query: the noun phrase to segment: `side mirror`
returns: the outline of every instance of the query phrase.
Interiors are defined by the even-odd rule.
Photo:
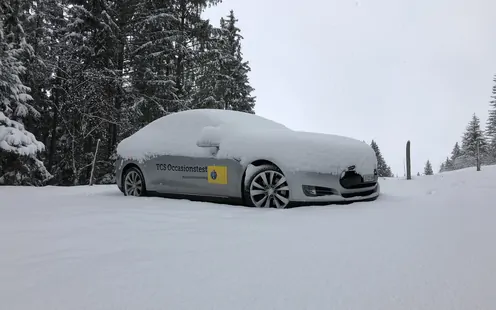
[[[201,133],[200,138],[196,143],[198,147],[219,147],[221,138],[222,137],[220,127],[207,126],[203,128]]]

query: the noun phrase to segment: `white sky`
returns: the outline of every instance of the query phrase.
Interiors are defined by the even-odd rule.
[[[461,140],[461,136],[473,113],[477,114],[485,128],[494,74],[496,73],[496,0],[307,0],[298,2],[286,0],[224,0],[221,4],[208,10],[205,14],[215,24],[233,8],[243,37],[243,52],[246,60],[250,61],[252,71],[250,77],[257,98],[256,113],[284,124],[293,129],[346,135],[368,142],[372,139],[376,140],[387,162],[396,174],[403,177],[406,140],[410,139],[412,144],[412,173],[422,172],[426,160],[430,158],[436,173],[440,164],[451,151],[455,142]]]

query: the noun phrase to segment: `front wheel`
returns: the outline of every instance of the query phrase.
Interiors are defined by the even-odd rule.
[[[146,188],[143,175],[139,169],[135,167],[132,167],[125,172],[123,186],[123,191],[125,196],[136,196],[138,197],[146,195]]]
[[[251,176],[246,184],[245,191],[245,196],[247,204],[254,207],[267,208],[287,208],[290,202],[289,198],[290,190],[286,178],[278,168],[271,165],[256,167],[256,169]]]

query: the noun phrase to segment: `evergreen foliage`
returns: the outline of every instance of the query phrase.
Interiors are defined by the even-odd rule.
[[[373,149],[376,155],[377,159],[377,168],[378,176],[383,177],[393,177],[393,174],[390,167],[386,164],[384,157],[382,155],[378,145],[377,144],[373,139],[371,142],[371,146]]]
[[[480,121],[478,117],[474,113],[470,121],[462,138],[462,154],[476,158],[478,149],[480,153],[484,153],[486,149],[487,145],[485,138],[484,133],[480,127]]]
[[[88,184],[96,142],[100,140],[95,173],[95,183],[114,183],[114,162],[118,142],[156,119],[174,112],[197,108],[231,109],[254,113],[255,100],[248,78],[250,68],[241,51],[241,34],[233,11],[216,26],[201,16],[207,7],[218,4],[221,0],[42,0],[6,0],[0,2],[0,147],[0,184],[43,184],[50,180],[51,184],[64,185]],[[37,176],[38,181],[21,181]]]
[[[460,148],[458,142],[456,142],[451,153],[451,161],[455,160],[457,158],[462,155],[461,149]]]
[[[249,81],[248,74],[251,70],[248,62],[243,60],[241,49],[241,40],[240,29],[236,26],[237,20],[232,9],[226,19],[220,18],[220,29],[214,29],[212,38],[208,43],[211,48],[208,54],[203,55],[203,68],[198,75],[198,82],[201,86],[195,95],[193,105],[196,107],[202,107],[226,109],[254,113],[255,98],[250,94],[254,89],[250,86]]]
[[[431,164],[429,160],[427,160],[427,161],[424,168],[424,174],[427,175],[433,175],[433,169]]]
[[[442,163],[441,163],[440,167],[439,172],[443,172],[446,171],[446,166],[444,162]]]
[[[446,158],[446,160],[441,167],[440,172],[456,170],[471,167],[475,167],[477,164],[477,155],[480,158],[481,164],[485,165],[494,163],[494,157],[491,153],[491,148],[490,143],[487,142],[488,136],[481,128],[480,124],[480,120],[474,113],[462,136],[461,148],[458,142],[454,145],[451,154],[451,156]]]
[[[490,108],[486,128],[486,135],[488,142],[488,154],[491,165],[496,162],[496,74],[493,79],[494,84],[492,89],[492,93],[490,103]]]
[[[33,52],[31,45],[26,41],[26,37],[22,23],[24,9],[22,1],[14,0],[5,0],[0,6],[0,184],[25,184],[42,185],[51,177],[44,165],[36,156],[45,149],[44,144],[36,139],[35,135],[26,129],[23,122],[31,118],[39,118],[40,114],[33,104],[33,97],[28,93],[32,90],[22,82],[21,77],[27,72],[22,60],[31,56]]]

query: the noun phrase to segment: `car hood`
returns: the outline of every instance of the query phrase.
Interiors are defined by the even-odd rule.
[[[340,174],[345,169],[351,166],[355,166],[356,171],[360,173],[372,173],[377,163],[376,155],[372,148],[364,142],[352,138],[336,135],[288,130],[272,130],[254,131],[247,133],[232,133],[221,142],[218,157],[232,157],[240,159],[243,163],[248,163],[254,160],[263,159],[272,161],[286,171],[302,171]]]

